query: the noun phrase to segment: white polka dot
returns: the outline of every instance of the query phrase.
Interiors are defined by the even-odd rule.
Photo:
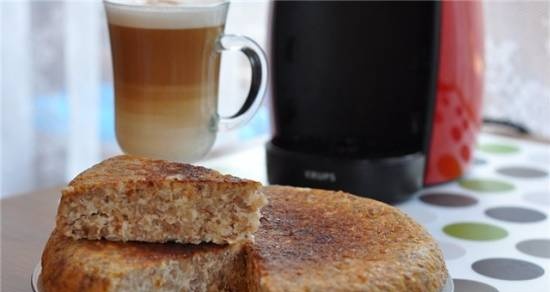
[[[466,250],[462,247],[456,244],[448,242],[438,242],[439,246],[443,253],[446,260],[453,260],[461,257],[465,255],[466,254]]]
[[[550,192],[546,191],[535,191],[537,192],[532,192],[528,193],[523,196],[524,199],[529,202],[537,205],[541,205],[550,206]]]
[[[435,213],[428,210],[421,208],[423,209],[416,207],[418,208],[402,208],[402,211],[420,223],[425,224],[433,222],[438,217]]]

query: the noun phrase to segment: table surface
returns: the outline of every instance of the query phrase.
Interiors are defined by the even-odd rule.
[[[40,258],[42,250],[49,235],[55,224],[55,217],[58,200],[60,196],[59,189],[48,189],[27,194],[8,198],[1,200],[1,287],[1,291],[11,291],[15,292],[22,291],[26,292],[31,291],[30,284],[30,279],[32,271]]]
[[[550,287],[550,179],[550,149],[549,145],[497,136],[484,134],[480,137],[474,165],[462,180],[422,190],[410,200],[397,206],[424,226],[440,244],[450,273],[454,279],[456,292],[468,291],[547,291]],[[1,200],[1,291],[30,291],[30,279],[33,268],[38,262],[45,243],[55,223],[55,216],[59,195],[59,188],[30,193]],[[240,152],[200,163],[220,171],[265,182],[265,162],[262,145],[258,145]]]

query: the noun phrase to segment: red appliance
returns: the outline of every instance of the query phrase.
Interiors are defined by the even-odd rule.
[[[481,115],[483,88],[484,59],[482,11],[480,1],[442,1],[441,6],[441,23],[439,61],[439,70],[437,84],[437,91],[428,156],[427,166],[424,183],[428,185],[446,182],[462,176],[472,160],[472,155],[476,137],[481,125]]]
[[[480,129],[484,62],[483,46],[482,6],[480,1],[274,1],[272,9],[270,49],[271,53],[272,87],[271,101],[273,137],[266,147],[267,174],[270,183],[340,190],[389,202],[403,201],[426,185],[432,185],[456,179],[463,175],[471,161],[476,134]]]

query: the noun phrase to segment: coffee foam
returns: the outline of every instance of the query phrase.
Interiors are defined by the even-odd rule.
[[[110,24],[129,27],[152,29],[184,29],[208,27],[221,26],[225,24],[228,4],[222,5],[227,1],[217,0],[114,0],[104,2],[108,20]]]

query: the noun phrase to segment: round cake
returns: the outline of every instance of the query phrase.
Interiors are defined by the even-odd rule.
[[[340,192],[279,186],[269,186],[262,188],[270,203],[262,209],[261,224],[254,241],[237,245],[216,245],[212,244],[186,245],[174,243],[146,243],[75,240],[54,231],[44,251],[42,259],[41,291],[266,291],[429,291],[440,292],[448,276],[442,255],[435,241],[421,226],[397,209],[380,202]]]

